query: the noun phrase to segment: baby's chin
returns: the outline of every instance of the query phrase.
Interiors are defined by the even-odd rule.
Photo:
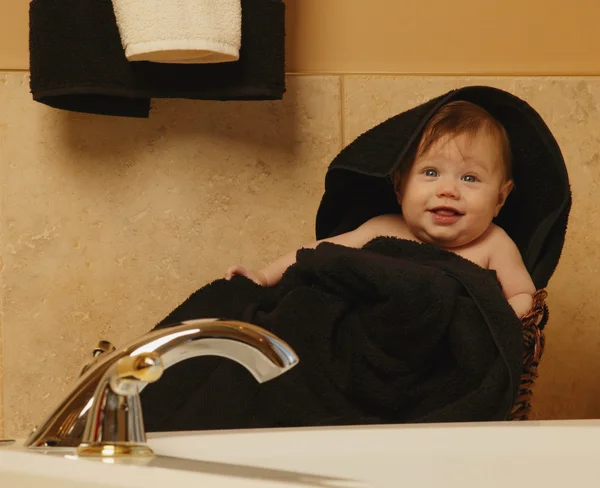
[[[424,231],[418,232],[412,231],[418,241],[436,246],[448,250],[458,249],[467,245],[476,240],[478,236],[455,236],[433,235]]]

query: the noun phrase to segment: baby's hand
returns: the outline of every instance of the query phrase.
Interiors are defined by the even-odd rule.
[[[225,279],[230,280],[233,276],[238,275],[244,276],[258,284],[262,286],[267,286],[267,283],[266,279],[262,273],[256,273],[242,266],[238,265],[234,265],[229,267],[225,275]]]

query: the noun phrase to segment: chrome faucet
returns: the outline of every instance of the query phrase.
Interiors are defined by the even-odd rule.
[[[164,370],[175,364],[190,358],[206,355],[226,357],[241,364],[261,383],[277,377],[297,364],[299,360],[292,348],[281,339],[261,328],[244,322],[215,319],[197,319],[183,322],[150,332],[118,349],[103,340],[94,350],[92,362],[84,368],[78,381],[60,404],[39,428],[35,428],[24,444],[29,448],[77,450],[78,455],[110,457],[129,456],[152,456],[153,452],[146,444],[146,440],[139,393],[148,383],[158,380]]]

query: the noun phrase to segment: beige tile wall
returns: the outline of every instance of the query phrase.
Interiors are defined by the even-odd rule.
[[[229,264],[238,262],[256,266],[313,239],[315,214],[323,186],[322,177],[329,162],[341,148],[339,78],[290,78],[285,102],[233,103],[166,100],[155,102],[149,120],[135,120],[70,113],[53,109],[31,101],[25,74],[9,74],[0,78],[0,233],[2,244],[3,347],[2,351],[5,433],[11,436],[23,435],[59,400],[98,340],[104,338],[119,344],[151,328],[193,291],[224,273]]]
[[[595,318],[600,312],[593,286],[600,263],[600,221],[596,219],[595,198],[600,177],[599,131],[600,78],[476,78],[442,77],[290,76],[284,102],[210,102],[158,99],[148,120],[133,120],[63,112],[32,102],[25,72],[0,74],[0,178],[1,328],[0,395],[6,436],[23,436],[60,399],[99,338],[119,344],[147,330],[196,289],[220,275],[234,261],[255,267],[313,238],[314,216],[320,199],[326,166],[346,142],[385,118],[447,90],[465,84],[491,84],[511,91],[531,102],[545,118],[561,144],[568,163],[574,194],[574,206],[563,260],[549,288],[552,317],[547,332],[548,344],[536,393],[536,418],[587,418],[600,416],[600,385],[593,373],[600,363],[596,353],[600,335]]]

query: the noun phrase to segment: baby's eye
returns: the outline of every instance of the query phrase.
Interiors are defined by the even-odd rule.
[[[470,182],[476,182],[478,178],[472,175],[467,175],[463,177],[463,181]]]
[[[438,174],[437,170],[433,169],[426,169],[424,172],[425,176],[431,177],[435,177],[439,175]]]

